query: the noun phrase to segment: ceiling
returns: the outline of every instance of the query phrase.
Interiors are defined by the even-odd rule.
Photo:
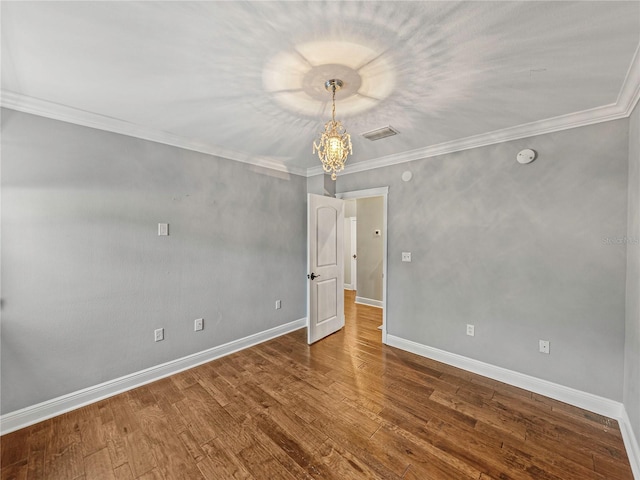
[[[352,135],[353,151],[347,171],[355,171],[629,115],[640,94],[640,2],[394,2],[269,2],[89,2],[1,2],[2,51],[2,106],[179,146],[303,175],[321,173],[311,147],[331,115],[331,95],[323,88],[326,80],[339,77],[346,86],[336,94],[336,116]],[[371,142],[360,134],[388,125],[400,131],[398,135]]]

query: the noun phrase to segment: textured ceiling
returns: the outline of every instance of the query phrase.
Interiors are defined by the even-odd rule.
[[[352,136],[354,153],[348,163],[354,165],[501,130],[616,104],[626,83],[639,84],[640,79],[628,78],[640,40],[640,2],[98,2],[2,2],[2,82],[3,104],[10,107],[33,101],[57,110],[70,107],[65,116],[91,116],[130,127],[131,132],[159,132],[175,144],[200,145],[200,149],[244,161],[277,165],[298,173],[319,165],[310,147],[330,115],[330,96],[324,89],[324,80],[336,77],[345,80],[345,88],[337,94],[337,115]],[[361,133],[390,124],[401,134],[374,142],[362,138]]]

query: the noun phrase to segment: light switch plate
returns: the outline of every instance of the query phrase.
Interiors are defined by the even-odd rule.
[[[168,236],[169,234],[169,224],[165,223],[159,223],[158,226],[158,236]]]
[[[154,341],[157,342],[164,340],[164,328],[154,329]]]

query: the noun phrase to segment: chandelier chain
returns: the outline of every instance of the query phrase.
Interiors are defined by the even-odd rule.
[[[332,87],[332,92],[333,90],[332,97],[332,120],[335,124],[335,98],[336,88],[335,83]]]

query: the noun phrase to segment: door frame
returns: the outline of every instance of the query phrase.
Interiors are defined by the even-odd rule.
[[[348,228],[349,236],[349,245],[345,240],[345,262],[344,266],[345,270],[349,267],[350,271],[350,276],[348,284],[345,275],[345,283],[344,288],[350,290],[356,290],[357,284],[357,278],[355,278],[357,274],[357,259],[352,258],[357,251],[357,220],[355,216],[351,217],[345,217],[345,229],[344,231],[346,239]]]
[[[344,200],[375,197],[383,197],[383,223],[382,227],[383,239],[383,260],[382,273],[383,277],[382,290],[382,306],[383,310],[382,327],[382,343],[387,345],[387,326],[388,322],[387,315],[387,248],[388,241],[387,228],[388,197],[389,186],[380,187],[362,190],[338,193],[334,197]]]
[[[352,258],[355,253],[357,256],[357,216],[355,217],[350,217],[350,269],[351,275],[350,282],[352,290],[357,290],[357,258]]]

